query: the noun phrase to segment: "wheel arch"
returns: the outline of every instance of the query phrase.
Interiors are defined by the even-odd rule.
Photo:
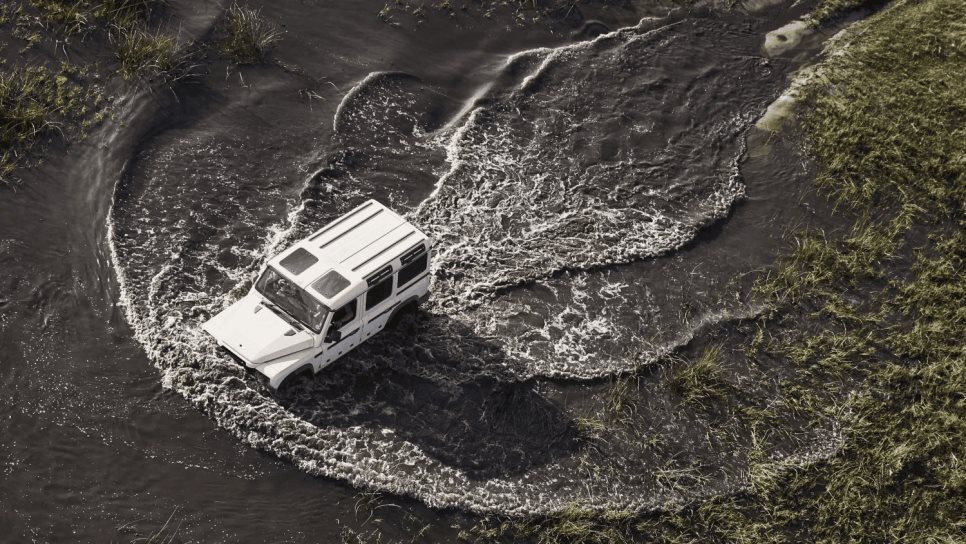
[[[406,312],[417,312],[419,297],[415,296],[410,296],[400,303],[398,305],[391,313],[387,323],[395,325],[398,319]]]
[[[272,388],[276,391],[278,391],[288,384],[290,380],[303,374],[307,373],[311,375],[315,375],[315,370],[313,365],[310,361],[298,366],[293,365],[291,370],[286,369],[271,379],[269,383]]]

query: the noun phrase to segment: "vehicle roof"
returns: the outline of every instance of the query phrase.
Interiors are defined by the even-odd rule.
[[[430,245],[428,236],[392,210],[375,200],[368,200],[272,258],[268,263],[299,286],[315,294],[330,308],[338,308],[363,292],[367,287],[366,278],[400,257],[404,253],[421,243],[428,249]],[[349,282],[349,286],[330,297],[310,288],[312,284],[331,270],[335,270]]]

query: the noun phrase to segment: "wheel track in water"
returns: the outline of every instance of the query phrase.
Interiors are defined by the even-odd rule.
[[[606,314],[607,307],[627,307],[640,290],[620,278],[621,265],[677,250],[709,223],[722,219],[744,190],[736,170],[743,134],[774,94],[759,88],[741,109],[716,123],[698,124],[702,134],[728,143],[703,163],[709,170],[696,185],[688,168],[673,177],[675,155],[661,156],[646,114],[624,127],[619,116],[593,121],[585,117],[602,103],[575,92],[541,96],[558,70],[586,54],[606,56],[613,45],[619,52],[610,58],[618,69],[626,47],[654,49],[685,44],[688,36],[665,35],[673,28],[718,24],[685,20],[659,28],[650,20],[585,43],[515,55],[507,65],[511,72],[531,61],[540,62],[519,85],[496,86],[451,134],[425,135],[414,115],[403,113],[384,123],[402,122],[410,132],[400,131],[406,152],[434,154],[444,148],[450,164],[428,197],[408,214],[439,240],[433,283],[437,296],[410,337],[385,334],[326,371],[325,379],[303,384],[278,400],[269,396],[246,370],[220,354],[198,325],[237,296],[266,257],[365,196],[362,185],[372,173],[341,155],[309,178],[295,207],[273,187],[254,195],[233,172],[244,153],[229,158],[212,174],[231,199],[215,198],[205,206],[204,189],[188,184],[170,194],[138,185],[157,181],[142,175],[167,162],[164,152],[146,156],[119,182],[109,220],[109,241],[126,315],[139,341],[161,371],[164,386],[179,393],[244,442],[288,460],[310,474],[340,479],[358,487],[414,497],[434,507],[507,514],[553,513],[575,502],[596,509],[645,510],[733,490],[744,484],[748,467],[729,447],[683,441],[675,454],[631,451],[621,443],[583,447],[571,416],[543,398],[527,380],[537,377],[596,378],[633,369],[644,359],[656,357],[685,342],[701,327],[749,310],[741,308],[712,311],[668,342],[647,348],[632,313]],[[682,453],[709,461],[714,473],[670,485],[653,474]],[[701,422],[666,408],[652,413],[654,427],[672,435]],[[771,452],[776,457],[821,455],[830,445],[807,438]],[[261,201],[270,210],[287,209],[289,216],[261,236],[265,220],[251,209]],[[637,140],[586,150],[588,141],[618,133],[616,127],[641,137]],[[610,131],[579,136],[566,145],[552,138],[570,126],[601,126]],[[332,123],[338,127],[350,122],[344,107],[368,85],[388,79],[372,76],[348,93]],[[690,150],[708,150],[708,141],[682,132],[669,139]],[[683,112],[701,92],[690,80],[665,95],[684,94]],[[188,200],[186,217],[150,215]],[[208,149],[210,142],[173,143],[174,152]],[[550,223],[530,206],[535,200],[552,204]],[[637,186],[647,172],[666,174],[656,186]],[[767,68],[736,56],[749,77]],[[567,161],[587,150],[597,158],[583,165]],[[649,141],[656,150],[652,158],[631,154]],[[657,92],[669,83],[658,78],[642,85]],[[695,66],[694,78],[714,77],[714,70]],[[236,199],[229,225],[218,216]],[[406,154],[387,149],[382,155],[406,161]],[[416,103],[406,97],[391,103],[410,108]],[[501,212],[499,228],[490,223],[492,210]],[[198,161],[224,157],[198,152]],[[622,96],[608,106],[621,113]],[[660,190],[666,189],[683,198],[679,203]],[[515,237],[523,241],[522,249],[508,242]],[[241,285],[226,294],[224,285]]]

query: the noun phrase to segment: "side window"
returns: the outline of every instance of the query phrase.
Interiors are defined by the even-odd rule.
[[[428,263],[428,253],[424,253],[424,254],[402,267],[398,274],[398,283],[400,287],[407,284],[414,279],[426,271]]]
[[[330,327],[332,330],[336,330],[351,322],[355,319],[357,311],[357,300],[353,300],[337,310],[333,315],[332,323]]]
[[[393,286],[393,276],[391,275],[369,289],[366,295],[366,302],[365,306],[367,311],[385,300],[391,295]]]

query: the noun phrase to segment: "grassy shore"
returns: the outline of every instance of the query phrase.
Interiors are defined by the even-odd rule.
[[[822,169],[816,185],[855,225],[845,236],[805,231],[791,240],[788,252],[756,286],[756,295],[771,308],[745,350],[749,357],[781,358],[796,370],[796,379],[784,382],[786,403],[805,413],[845,414],[843,444],[832,457],[808,463],[762,459],[751,464],[749,487],[742,492],[689,505],[679,510],[633,517],[625,513],[598,513],[576,506],[553,517],[527,520],[488,519],[464,535],[469,540],[524,540],[542,542],[966,542],[966,394],[966,232],[963,213],[966,200],[966,6],[959,0],[898,1],[856,25],[824,63],[823,77],[808,85],[801,122],[811,151]],[[702,389],[714,381],[714,358],[705,354],[670,381],[685,398],[714,399]],[[816,15],[825,21],[849,6],[842,2],[825,2]],[[842,404],[829,408],[826,400],[840,387]]]

